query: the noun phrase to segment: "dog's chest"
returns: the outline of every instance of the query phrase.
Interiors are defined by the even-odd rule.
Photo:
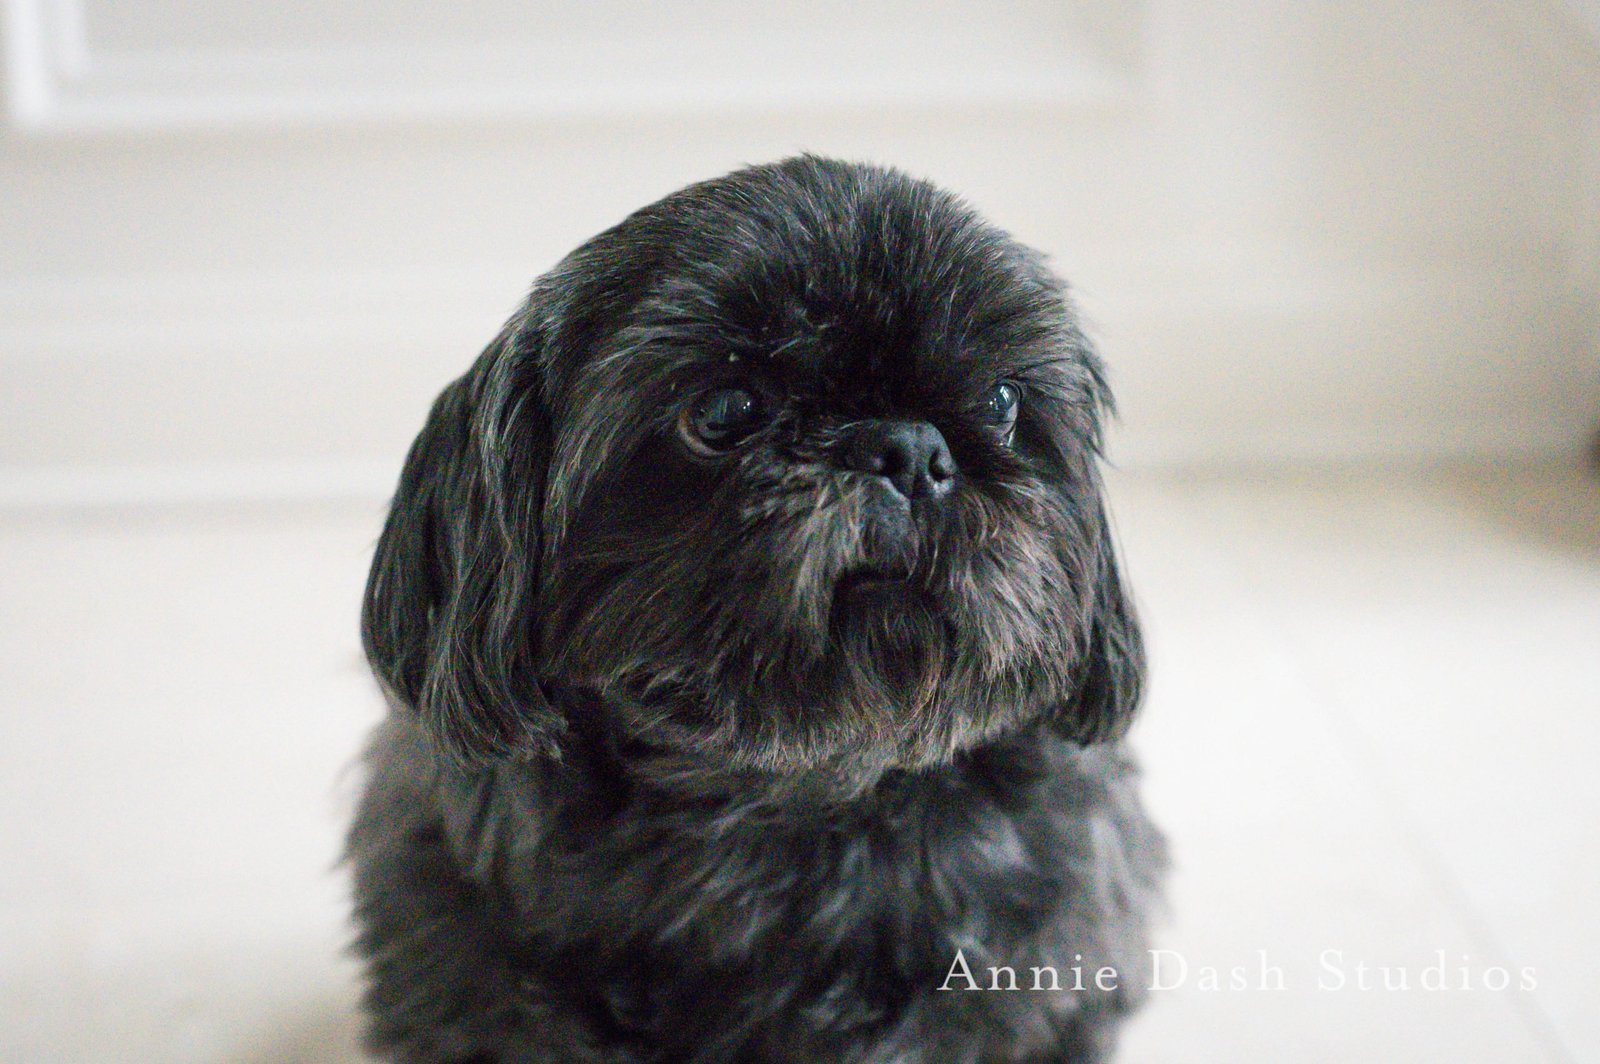
[[[624,1029],[694,1031],[710,1015],[725,1025],[883,1034],[932,1001],[942,1007],[957,954],[983,979],[990,965],[1011,965],[1026,978],[1029,966],[1096,959],[1097,942],[1080,936],[1085,914],[1105,907],[1083,870],[1103,865],[1104,831],[1093,803],[1082,805],[1069,778],[1040,777],[1003,795],[987,792],[955,774],[916,780],[879,801],[833,815],[782,816],[757,805],[628,808],[522,863],[514,876],[526,927],[539,953],[598,989],[602,1009]],[[1020,1013],[1059,1014],[1080,1004],[1059,994],[983,995],[993,1001],[965,1008],[966,1021],[990,1013],[1015,1029]]]

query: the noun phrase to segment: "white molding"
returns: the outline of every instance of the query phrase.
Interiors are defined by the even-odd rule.
[[[2,22],[7,89],[6,95],[8,108],[15,123],[25,127],[43,124],[51,109],[54,74],[49,68],[50,56],[40,0],[5,0],[0,10],[4,17]]]
[[[157,49],[114,48],[88,41],[80,0],[5,0],[13,122],[34,133],[453,119],[578,118],[665,113],[728,114],[822,108],[855,110],[900,107],[1083,105],[1103,102],[1128,91],[1131,18],[1087,18],[1052,41],[1053,50],[1017,55],[1004,41],[928,38],[926,53],[902,47],[921,27],[900,27],[879,41],[860,41],[843,56],[837,41],[818,33],[802,38],[776,14],[774,24],[691,34],[666,42],[604,37],[546,44],[536,39],[461,42],[273,44],[236,48],[178,43]]]
[[[0,511],[68,510],[207,505],[327,502],[385,502],[391,496],[400,472],[399,458],[392,463],[329,460],[292,463],[246,461],[202,464],[172,463],[142,466],[103,465],[93,466],[0,468]]]

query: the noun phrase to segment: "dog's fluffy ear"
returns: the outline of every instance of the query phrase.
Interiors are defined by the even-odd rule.
[[[393,699],[412,709],[441,747],[464,763],[553,752],[564,723],[534,675],[531,660],[540,550],[540,518],[550,453],[550,424],[536,337],[520,326],[526,315],[512,321],[466,375],[443,391],[410,451],[372,564],[363,605],[363,640],[368,660]]]
[[[1131,722],[1141,698],[1145,679],[1145,657],[1142,637],[1135,610],[1122,582],[1113,534],[1103,505],[1096,505],[1094,568],[1087,598],[1089,613],[1085,646],[1078,663],[1078,675],[1073,694],[1052,720],[1054,726],[1073,741],[1088,744],[1120,738]]]

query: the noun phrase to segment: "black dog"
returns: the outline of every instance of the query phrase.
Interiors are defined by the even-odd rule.
[[[893,171],[806,157],[746,170],[675,193],[587,243],[550,272],[468,373],[444,391],[409,456],[372,570],[364,607],[365,648],[395,707],[370,753],[372,779],[350,839],[373,1048],[403,1062],[982,1062],[1104,1060],[1144,981],[1144,923],[1163,859],[1117,737],[1137,706],[1143,669],[1140,637],[1114,561],[1097,468],[1100,418],[1110,403],[1100,367],[1043,261],[946,193]]]

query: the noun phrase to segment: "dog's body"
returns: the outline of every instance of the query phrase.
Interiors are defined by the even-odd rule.
[[[1117,735],[1137,705],[1142,664],[1138,634],[1116,570],[1095,467],[1104,384],[1060,290],[1038,259],[946,195],[893,172],[806,158],[740,172],[673,195],[584,246],[550,274],[469,374],[445,391],[410,456],[370,580],[364,620],[368,654],[396,709],[374,740],[371,782],[350,839],[374,1046],[402,1062],[983,1062],[1103,1060],[1144,982],[1144,924],[1162,861],[1160,840],[1141,814]]]

